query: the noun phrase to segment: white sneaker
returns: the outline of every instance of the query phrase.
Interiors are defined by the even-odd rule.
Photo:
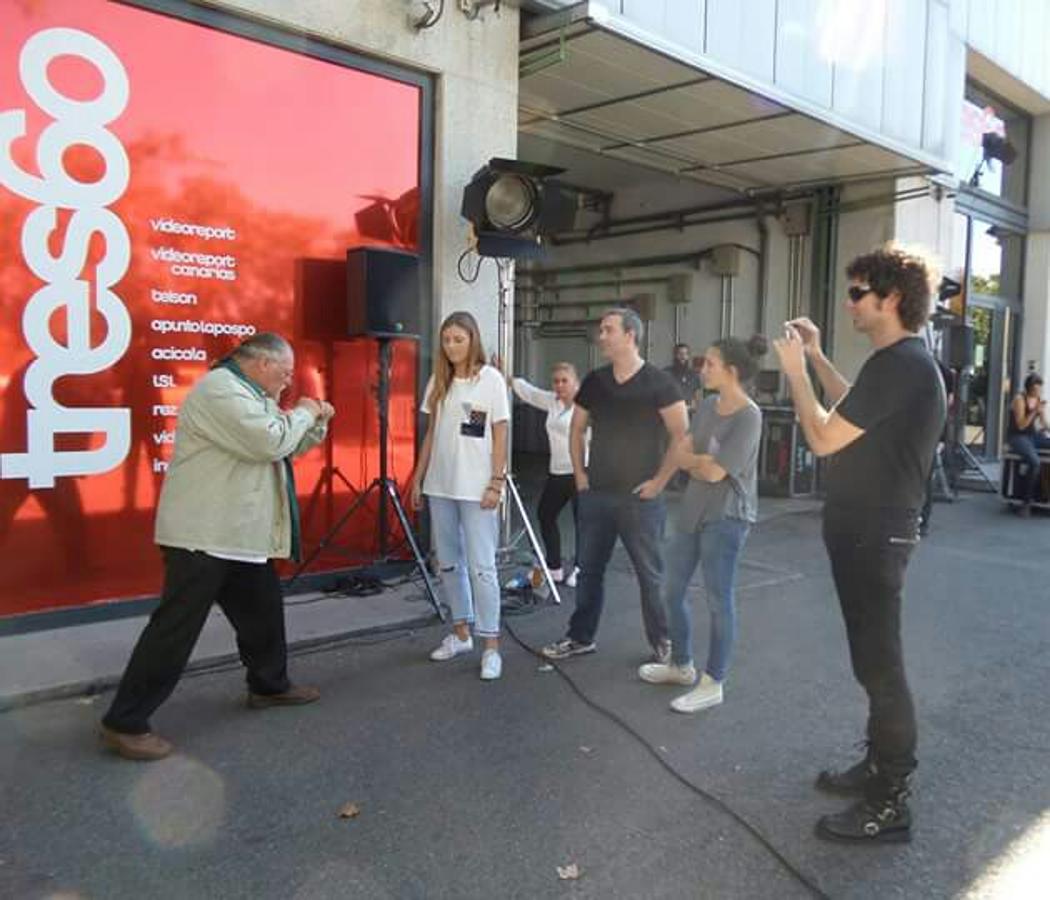
[[[459,655],[469,652],[473,649],[473,641],[470,635],[464,640],[459,639],[454,633],[450,633],[444,638],[439,646],[430,653],[430,659],[434,661],[445,661],[450,660]]]
[[[499,651],[495,649],[487,649],[482,653],[480,676],[481,680],[495,680],[500,678],[502,669],[502,660]]]
[[[691,691],[671,701],[670,705],[673,711],[688,714],[721,704],[723,700],[723,689],[722,682],[715,681],[705,672],[696,687]]]
[[[574,567],[565,580],[565,585],[570,588],[576,588],[577,584],[577,579],[579,571],[579,567]]]
[[[641,680],[653,684],[671,684],[691,686],[696,682],[697,675],[694,665],[690,663],[680,666],[672,664],[654,663],[647,663],[639,667],[638,674]]]

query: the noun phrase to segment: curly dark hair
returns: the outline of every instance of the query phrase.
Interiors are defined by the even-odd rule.
[[[749,382],[757,375],[759,368],[758,361],[768,352],[768,341],[766,337],[756,333],[748,340],[732,337],[721,338],[712,343],[711,347],[719,352],[725,365],[731,366],[736,370],[739,381],[745,384]]]
[[[930,311],[930,299],[936,277],[933,267],[923,256],[895,245],[889,244],[874,251],[854,258],[845,269],[848,278],[866,282],[879,297],[884,299],[895,290],[899,292],[901,298],[897,310],[902,326],[910,331],[918,331],[927,321]]]

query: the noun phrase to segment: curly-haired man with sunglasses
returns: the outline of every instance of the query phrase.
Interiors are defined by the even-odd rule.
[[[945,387],[935,362],[918,332],[929,316],[932,275],[923,258],[891,245],[855,258],[848,266],[847,310],[856,330],[867,336],[874,349],[852,385],[836,370],[821,350],[819,329],[806,317],[787,322],[783,339],[773,342],[790,385],[795,410],[810,448],[819,456],[828,458],[823,534],[846,627],[853,672],[869,697],[865,758],[843,772],[821,771],[816,787],[832,793],[858,796],[856,803],[841,814],[822,816],[816,827],[820,837],[861,843],[910,840],[911,815],[906,803],[909,777],[916,766],[917,733],[913,703],[904,668],[900,628],[902,590],[907,563],[918,542],[918,519],[935,450],[946,416]],[[827,410],[817,398],[806,369],[810,361],[830,406]]]

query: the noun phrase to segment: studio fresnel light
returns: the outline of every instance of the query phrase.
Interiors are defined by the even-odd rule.
[[[477,253],[482,256],[512,258],[534,256],[539,252],[542,239],[558,231],[572,228],[576,211],[576,195],[552,177],[563,172],[562,168],[496,157],[478,170],[464,190],[460,214],[473,224],[477,240]]]

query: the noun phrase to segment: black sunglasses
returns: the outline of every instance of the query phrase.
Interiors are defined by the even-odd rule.
[[[847,290],[848,297],[851,303],[857,303],[874,290],[869,286],[850,286]]]

